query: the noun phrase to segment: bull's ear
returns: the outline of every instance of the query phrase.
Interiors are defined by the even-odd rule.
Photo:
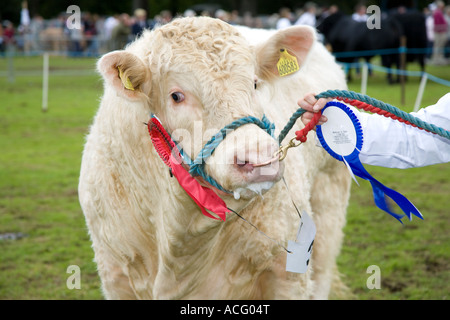
[[[114,88],[118,94],[132,100],[136,100],[144,98],[143,87],[150,82],[151,78],[149,70],[139,58],[132,53],[121,50],[117,51],[114,51],[104,55],[97,63],[97,68],[103,77],[106,85]]]
[[[316,35],[313,28],[306,26],[293,26],[277,32],[265,42],[256,46],[256,52],[259,71],[257,72],[258,78],[267,79],[288,75],[297,71],[304,62],[316,39]]]

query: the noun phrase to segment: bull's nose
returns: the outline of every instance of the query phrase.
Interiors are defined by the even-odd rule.
[[[241,160],[237,157],[235,157],[235,162],[234,166],[240,174],[242,174],[246,181],[252,183],[257,182],[276,181],[280,179],[283,172],[284,167],[277,157],[270,159],[262,159],[261,161]]]

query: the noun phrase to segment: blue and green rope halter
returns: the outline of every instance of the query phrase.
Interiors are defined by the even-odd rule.
[[[232,194],[232,192],[224,188],[213,178],[205,173],[205,162],[213,153],[217,147],[225,138],[229,132],[233,131],[242,126],[248,124],[254,124],[266,131],[270,135],[274,138],[275,125],[269,121],[267,117],[263,114],[262,120],[252,116],[249,116],[238,119],[227,125],[212,137],[205,145],[194,160],[191,160],[187,154],[183,152],[182,148],[178,147],[185,163],[190,166],[189,173],[193,176],[201,176],[204,180],[217,189],[226,193]]]

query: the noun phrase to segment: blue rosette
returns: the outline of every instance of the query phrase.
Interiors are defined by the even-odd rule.
[[[423,219],[422,215],[419,211],[406,197],[394,190],[385,186],[380,182],[371,176],[360,162],[359,155],[363,146],[363,131],[359,120],[354,112],[348,106],[339,102],[333,101],[327,103],[322,112],[329,120],[324,124],[317,127],[316,132],[319,140],[323,148],[334,158],[345,163],[353,174],[361,178],[370,182],[372,187],[374,200],[377,207],[388,213],[401,222],[403,217],[406,215],[411,221],[413,215]],[[387,197],[391,198],[402,210],[406,214],[402,215],[394,213],[386,199]]]
[[[332,107],[337,107],[344,111],[350,119],[353,125],[355,131],[356,137],[355,147],[352,153],[344,157],[349,158],[359,157],[360,150],[362,149],[363,143],[363,133],[361,125],[359,120],[352,110],[346,105],[342,103],[333,101],[327,103],[325,107],[323,108],[322,113],[323,114],[327,108]],[[328,145],[324,138],[324,135],[322,131],[322,125],[316,126],[316,132],[322,146],[329,154],[338,160],[343,161],[343,155],[336,152]]]

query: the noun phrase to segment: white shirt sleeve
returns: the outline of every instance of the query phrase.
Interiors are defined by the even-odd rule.
[[[362,112],[357,112],[363,131],[363,146],[360,155],[361,162],[366,164],[392,168],[400,168],[402,169],[450,162],[450,140],[432,133],[427,132],[385,117],[375,114],[370,114]],[[410,113],[414,116],[428,123],[433,124],[446,130],[450,130],[450,93],[446,93],[436,104],[420,110],[416,113]]]

